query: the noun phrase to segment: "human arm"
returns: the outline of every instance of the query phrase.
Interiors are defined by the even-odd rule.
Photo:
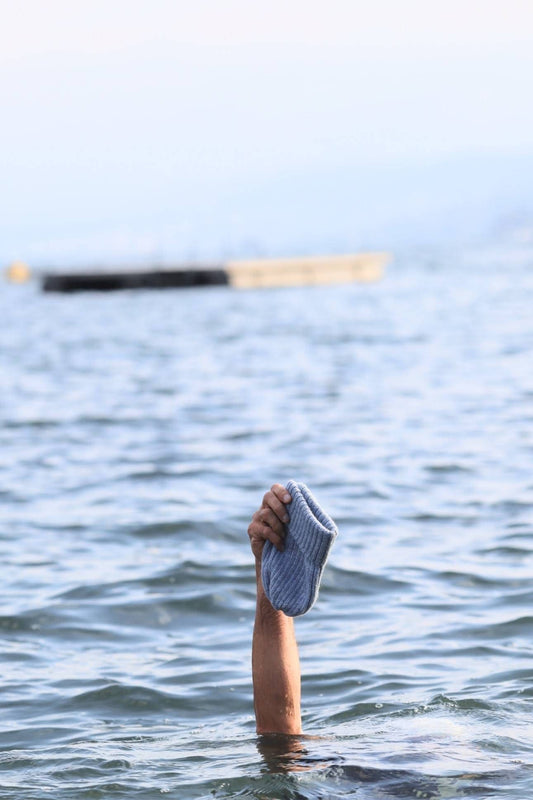
[[[252,666],[255,710],[257,733],[262,733],[301,734],[300,697],[300,670],[297,644],[295,639],[293,619],[274,609],[265,594],[261,579],[261,560],[264,544],[267,539],[279,549],[283,550],[284,524],[288,519],[286,506],[291,500],[289,493],[280,484],[276,484],[265,495],[260,509],[253,516],[248,531],[255,560],[257,595],[252,651]]]

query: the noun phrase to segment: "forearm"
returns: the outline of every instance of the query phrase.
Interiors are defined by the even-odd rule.
[[[300,700],[300,672],[298,650],[294,633],[293,619],[274,609],[265,595],[261,580],[260,560],[256,560],[257,589],[257,604],[253,637],[252,662],[254,698],[257,732],[262,734],[266,733],[301,734]]]

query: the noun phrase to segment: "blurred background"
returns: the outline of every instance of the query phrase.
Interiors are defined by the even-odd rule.
[[[530,101],[533,69],[533,10],[529,0],[509,0],[504,7],[494,0],[455,0],[436,6],[417,0],[372,2],[276,0],[262,5],[240,0],[184,2],[72,2],[24,0],[5,9],[0,34],[0,100],[3,121],[0,133],[0,261],[22,258],[32,265],[221,258],[243,255],[269,255],[501,240],[531,241],[533,221],[533,105]]]
[[[151,800],[156,797],[302,800],[399,798],[523,800],[533,796],[533,593],[533,103],[533,7],[531,0],[426,2],[250,0],[40,2],[21,0],[3,8],[0,36],[0,268],[19,258],[35,269],[62,269],[381,250],[393,255],[380,282],[245,290],[214,286],[186,290],[43,293],[38,281],[0,282],[0,795],[3,800]],[[269,484],[291,478],[305,482],[340,527],[315,608],[295,624],[301,652],[304,739],[265,742],[255,736],[250,658],[255,602],[254,571],[246,529]]]

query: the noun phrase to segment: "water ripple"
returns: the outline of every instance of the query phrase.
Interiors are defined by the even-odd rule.
[[[499,798],[522,800],[533,795],[532,674],[533,485],[531,479],[533,283],[529,257],[514,261],[484,253],[478,269],[463,254],[399,261],[380,285],[237,292],[222,289],[64,297],[41,296],[33,287],[0,286],[2,396],[0,403],[0,542],[4,566],[0,616],[1,796],[14,800],[90,798],[277,798]],[[293,477],[310,485],[341,529],[313,613],[295,622],[301,647],[304,725],[309,735],[290,739],[255,737],[250,666],[255,586],[246,533],[249,518],[270,483]]]

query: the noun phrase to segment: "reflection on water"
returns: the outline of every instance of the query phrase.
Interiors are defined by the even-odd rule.
[[[241,292],[220,289],[72,297],[43,296],[30,286],[0,287],[2,346],[0,350],[0,543],[4,568],[0,614],[1,650],[0,796],[16,800],[129,797],[218,798],[504,798],[521,800],[533,794],[532,686],[533,398],[533,277],[530,254],[511,259],[486,253],[398,262],[380,285]],[[254,610],[254,578],[246,533],[249,518],[269,483],[291,477],[307,482],[340,528],[316,608],[296,623],[301,650],[304,737],[255,737],[249,651]]]
[[[301,772],[319,768],[326,767],[327,763],[318,763],[311,758],[305,745],[310,737],[303,735],[285,735],[270,734],[258,736],[257,747],[263,759],[268,772],[273,773]],[[321,737],[312,737],[316,740]]]
[[[456,797],[489,797],[500,792],[512,779],[518,777],[519,770],[455,773],[449,777],[427,774],[415,770],[378,768],[350,763],[341,754],[345,749],[343,740],[336,737],[322,737],[269,735],[258,737],[257,745],[264,762],[264,774],[293,776],[296,780],[286,780],[277,784],[277,792],[281,798],[295,798],[349,796],[371,798],[415,798],[419,800]],[[250,786],[250,793],[241,796],[261,797],[261,789],[256,793]],[[310,778],[314,787],[309,795],[306,784]],[[302,782],[300,773],[308,773],[306,781]],[[426,738],[425,745],[431,747],[432,742]],[[421,745],[422,741],[410,743]],[[322,757],[318,754],[323,751]]]

